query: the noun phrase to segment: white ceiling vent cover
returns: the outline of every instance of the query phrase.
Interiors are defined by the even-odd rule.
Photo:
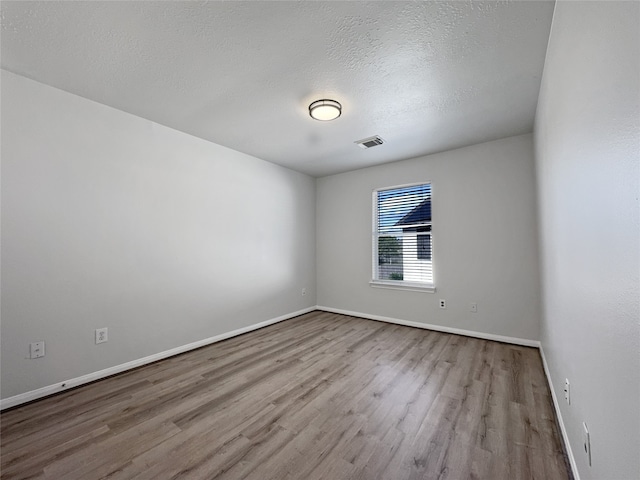
[[[384,140],[380,137],[376,135],[371,137],[370,137],[356,141],[355,143],[361,148],[366,149],[380,145],[384,143]]]

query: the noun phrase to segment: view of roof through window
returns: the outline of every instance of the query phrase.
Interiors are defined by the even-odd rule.
[[[409,225],[431,223],[431,184],[423,184],[377,191],[377,200],[378,204],[377,211],[378,232],[381,234],[393,234],[402,232],[403,226]]]

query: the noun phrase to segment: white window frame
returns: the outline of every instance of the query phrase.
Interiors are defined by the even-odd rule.
[[[425,293],[436,293],[435,278],[435,266],[434,231],[437,231],[432,217],[431,226],[431,245],[432,283],[412,282],[401,280],[379,280],[378,247],[378,193],[381,191],[392,190],[429,184],[432,199],[434,195],[434,186],[432,181],[423,181],[414,183],[397,185],[378,188],[372,191],[372,232],[371,236],[372,242],[372,278],[370,282],[370,286],[376,288],[382,288],[400,290],[417,291]]]

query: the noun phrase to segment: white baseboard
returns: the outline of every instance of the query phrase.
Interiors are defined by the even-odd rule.
[[[518,345],[539,348],[541,343],[536,340],[525,339],[492,334],[456,328],[404,320],[376,315],[333,308],[331,307],[317,306],[317,309],[329,312],[359,317],[379,321],[407,326],[472,337],[483,339],[496,341]]]
[[[270,325],[316,310],[317,308],[313,306],[245,327],[161,352],[102,370],[64,381],[0,400],[0,410],[20,405],[56,393],[63,391],[129,370],[214,343],[239,335]]]
[[[553,404],[565,447],[572,471],[574,480],[580,480],[580,478],[575,458],[573,454],[566,429],[564,424],[559,406],[558,399],[552,382],[550,373],[542,345],[540,345],[539,349],[545,374],[552,396]]]

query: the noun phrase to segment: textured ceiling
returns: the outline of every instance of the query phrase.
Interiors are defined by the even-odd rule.
[[[316,176],[320,176],[431,153],[531,131],[532,127],[554,4],[548,1],[352,2],[216,2],[152,1],[128,2],[2,1],[2,68],[248,154]],[[308,103],[319,98],[334,98],[343,104],[343,115],[335,121],[322,123],[308,117]],[[359,149],[353,141],[379,134],[387,143],[368,150]]]

